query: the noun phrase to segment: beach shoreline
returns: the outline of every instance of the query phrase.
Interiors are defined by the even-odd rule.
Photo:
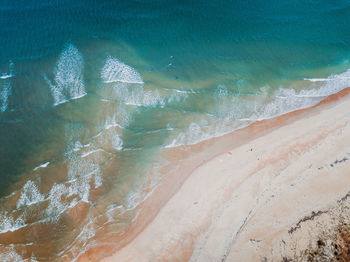
[[[252,235],[257,232],[262,232],[269,228],[279,228],[279,236],[286,230],[302,218],[335,202],[350,190],[350,184],[342,183],[344,188],[340,190],[338,185],[325,195],[326,200],[322,199],[322,204],[309,200],[319,196],[317,189],[309,189],[310,184],[299,182],[299,187],[310,190],[310,194],[302,204],[298,198],[299,191],[288,199],[294,203],[294,211],[288,210],[290,218],[287,223],[282,215],[280,226],[266,224],[266,228],[247,228],[247,222],[258,216],[265,216],[268,221],[280,221],[270,218],[279,214],[274,207],[286,208],[278,202],[277,194],[281,194],[282,203],[287,196],[281,193],[295,190],[296,186],[290,181],[298,181],[304,176],[295,174],[307,172],[297,167],[309,159],[315,159],[315,155],[322,155],[322,162],[328,156],[332,143],[327,144],[328,148],[317,149],[317,145],[326,143],[331,136],[334,141],[345,138],[334,134],[345,128],[350,120],[344,109],[349,102],[350,89],[348,88],[330,96],[318,104],[309,108],[294,111],[277,117],[256,122],[249,126],[220,137],[207,140],[192,146],[185,146],[180,150],[170,150],[166,153],[167,157],[179,165],[166,176],[155,190],[139,207],[139,213],[136,219],[118,239],[111,240],[110,248],[99,247],[93,248],[80,257],[79,261],[99,261],[104,255],[106,261],[214,261],[223,259],[229,261],[250,261],[267,257],[262,250],[274,247],[273,238],[265,241],[260,237],[250,236],[252,240],[258,238],[259,250],[251,245],[251,241],[239,242],[241,238],[246,239],[243,233],[248,232]],[[329,184],[326,167],[322,172],[319,166],[313,169],[316,164],[312,163],[310,169],[314,170],[307,176],[317,180],[317,172],[325,173],[326,180]],[[263,208],[254,202],[276,203],[271,208],[271,212],[262,212]],[[343,160],[342,165],[332,165],[337,171],[339,166],[343,169],[349,163]],[[332,118],[331,115],[336,113],[340,116]],[[111,252],[114,248],[114,255],[107,257]],[[267,191],[271,193],[270,197],[265,196]],[[273,183],[275,190],[269,189]],[[287,175],[279,176],[284,171]],[[343,131],[342,136],[349,135]],[[339,157],[338,162],[344,158]],[[287,180],[288,186],[284,185]]]

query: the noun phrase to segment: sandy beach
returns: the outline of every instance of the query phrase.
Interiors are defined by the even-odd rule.
[[[147,223],[138,223],[140,228],[134,227],[132,237],[111,256],[102,261],[256,261],[302,261],[319,256],[326,260],[339,257],[338,261],[346,261],[348,244],[346,235],[349,215],[348,202],[348,194],[350,190],[350,130],[350,89],[348,88],[327,98],[316,106],[292,112],[276,118],[261,121],[225,136],[204,142],[205,148],[209,148],[211,152],[222,152],[199,166],[180,183],[176,183],[176,178],[169,176],[166,183],[161,184],[147,201],[157,207],[157,201],[165,204],[154,210],[154,218]],[[178,186],[175,193],[164,189],[174,183]],[[167,194],[169,201],[159,200]],[[147,215],[147,212],[140,215],[137,220]],[[197,151],[204,145],[197,145]]]

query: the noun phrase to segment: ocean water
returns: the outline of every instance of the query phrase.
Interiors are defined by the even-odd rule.
[[[137,208],[167,174],[162,167],[168,164],[169,160],[160,161],[163,152],[184,145],[190,145],[231,132],[257,121],[316,104],[328,95],[350,86],[350,0],[335,1],[291,0],[284,1],[258,0],[236,1],[168,1],[151,0],[109,1],[105,0],[67,1],[1,0],[0,6],[0,261],[70,261],[97,245],[103,246],[109,236],[119,236],[138,215]]]

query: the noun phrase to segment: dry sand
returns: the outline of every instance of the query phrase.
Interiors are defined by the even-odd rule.
[[[344,262],[348,253],[347,227],[350,214],[347,195],[350,190],[350,90],[346,89],[311,108],[297,111],[272,119],[262,121],[236,132],[218,139],[210,145],[213,151],[221,153],[198,167],[179,185],[176,193],[169,193],[169,199],[149,223],[145,223],[127,243],[111,256],[102,261],[131,261],[195,261],[199,262],[214,261],[329,261],[334,258]],[[155,196],[148,201],[157,201]]]

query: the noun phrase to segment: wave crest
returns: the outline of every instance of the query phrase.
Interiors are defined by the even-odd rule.
[[[50,86],[52,95],[54,99],[54,104],[55,106],[69,101],[71,99],[77,99],[82,97],[86,95],[83,78],[83,73],[84,62],[82,54],[78,50],[73,44],[68,44],[64,49],[60,55],[57,62],[56,67],[54,72],[55,76],[54,78],[55,84],[52,84],[50,80],[46,79]]]
[[[101,77],[105,83],[110,83],[117,82],[128,83],[143,84],[143,80],[141,76],[136,70],[117,59],[118,58],[109,57],[106,61],[101,73]]]

